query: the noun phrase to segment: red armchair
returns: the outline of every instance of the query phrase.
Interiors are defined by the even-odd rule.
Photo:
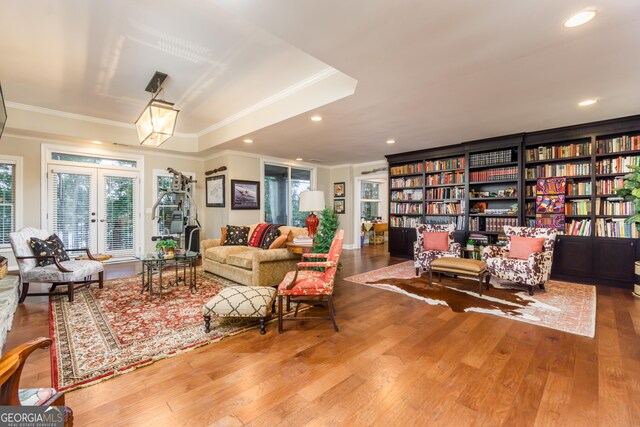
[[[336,321],[332,297],[335,279],[344,238],[344,230],[339,230],[335,236],[328,254],[303,254],[303,261],[297,264],[296,271],[288,273],[278,287],[278,332],[283,333],[283,320],[299,320],[320,319],[331,320],[335,330],[339,331]],[[329,317],[297,317],[299,304],[306,301],[311,301],[325,305],[329,312]],[[293,317],[283,318],[283,302],[285,297],[296,304],[296,309]],[[304,261],[309,258],[325,260],[312,262]],[[323,271],[309,270],[314,267],[323,269]]]

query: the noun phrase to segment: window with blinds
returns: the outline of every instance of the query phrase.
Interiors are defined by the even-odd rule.
[[[12,163],[0,162],[0,245],[9,245],[9,233],[15,231],[15,200],[16,196],[15,192],[16,184],[15,178],[16,174],[16,165]]]
[[[137,193],[137,179],[132,177],[110,176],[105,176],[103,181],[105,198],[104,203],[104,234],[105,250],[109,252],[134,253],[135,249],[136,225],[137,214],[133,196]]]
[[[94,184],[93,177],[90,175],[52,171],[53,175],[51,186],[52,217],[50,221],[52,231],[60,237],[66,248],[92,248],[95,235],[91,231],[91,219],[95,219],[95,208],[92,204]]]

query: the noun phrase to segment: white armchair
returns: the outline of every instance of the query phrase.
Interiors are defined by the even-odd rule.
[[[103,288],[103,265],[92,256],[88,249],[64,249],[68,252],[84,251],[90,260],[78,260],[60,261],[54,256],[38,256],[34,255],[30,245],[30,241],[32,237],[44,240],[51,235],[47,231],[30,227],[9,234],[10,242],[19,267],[22,290],[19,301],[21,304],[29,296],[68,295],[69,301],[73,302],[75,289],[86,287],[98,282],[99,288]],[[51,283],[52,287],[48,293],[28,293],[30,283]],[[43,266],[38,266],[37,260],[52,259],[54,264]],[[66,292],[53,292],[59,286],[67,286]],[[98,280],[92,280],[92,276],[98,274]]]
[[[543,251],[538,253],[532,253],[527,260],[508,258],[509,252],[509,244],[505,247],[491,246],[486,247],[483,252],[483,258],[491,275],[503,279],[527,286],[529,295],[533,295],[533,287],[537,285],[543,290],[545,282],[549,280],[552,266],[554,243],[555,245],[556,229],[550,229],[522,227],[504,226],[504,232],[509,237],[514,236],[544,238]]]

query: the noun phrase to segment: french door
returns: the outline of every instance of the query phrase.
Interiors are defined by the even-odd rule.
[[[139,172],[87,167],[59,166],[55,165],[48,169],[48,229],[57,234],[68,248],[88,248],[93,252],[105,253],[117,257],[136,256],[138,251],[139,202]]]

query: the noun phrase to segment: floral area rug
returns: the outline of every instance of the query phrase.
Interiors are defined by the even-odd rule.
[[[154,296],[150,302],[148,293],[141,294],[141,280],[139,275],[131,278],[106,281],[103,289],[94,288],[76,291],[74,303],[70,303],[65,295],[50,298],[50,332],[53,342],[51,353],[52,359],[53,385],[59,390],[69,390],[93,384],[165,358],[185,352],[205,344],[218,341],[227,336],[237,334],[257,326],[258,319],[211,319],[211,333],[205,333],[202,312],[203,305],[225,287],[238,284],[210,274],[198,268],[197,292],[192,294],[187,286],[182,285],[169,287],[160,297]]]
[[[436,274],[433,278],[434,282],[433,288],[428,287],[428,274],[416,277],[413,261],[408,261],[346,278],[345,280],[403,294],[433,305],[445,305],[457,312],[481,312],[593,338],[595,334],[596,290],[594,286],[550,280],[545,286],[546,290],[534,289],[534,296],[529,296],[526,288],[501,279],[491,278],[491,289],[484,291],[482,297],[478,293],[478,281],[474,280],[442,276],[442,281],[438,282]]]

